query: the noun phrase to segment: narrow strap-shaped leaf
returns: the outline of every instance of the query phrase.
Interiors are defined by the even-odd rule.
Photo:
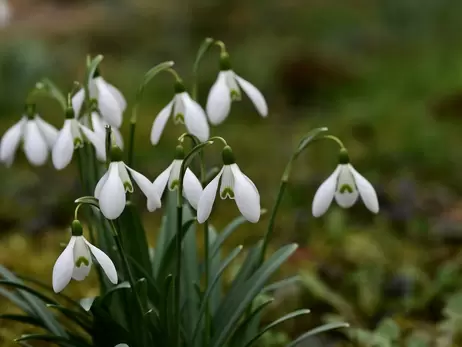
[[[312,130],[307,134],[304,136],[300,142],[296,152],[296,155],[298,155],[314,140],[322,133],[327,131],[328,129],[325,127],[320,127],[322,128],[317,128]]]
[[[45,328],[43,322],[36,318],[31,316],[26,315],[8,314],[4,314],[0,315],[0,320],[9,320],[17,322],[24,324],[28,324],[42,328]]]
[[[131,287],[129,282],[128,281],[124,281],[115,286],[114,286],[107,291],[101,298],[101,302],[102,306],[104,306],[112,295],[116,292],[122,290],[130,289]]]
[[[78,341],[74,339],[71,340],[71,339],[64,337],[54,335],[40,334],[26,334],[28,335],[24,335],[19,338],[15,339],[15,342],[28,341],[38,341],[49,342],[54,343],[60,345],[73,345],[76,347],[91,347],[91,345],[83,342],[84,341]]]
[[[340,328],[345,328],[349,327],[349,324],[344,322],[337,322],[335,323],[331,323],[320,326],[309,331],[305,333],[300,336],[295,340],[287,345],[286,347],[294,347],[302,342],[309,337],[316,335],[320,333]]]
[[[223,281],[221,275],[214,284],[214,287],[210,294],[208,299],[209,303],[209,314],[213,315],[216,311],[220,305],[223,293]],[[209,283],[214,279],[221,269],[222,263],[222,252],[218,250],[215,255],[209,258]],[[208,229],[209,233],[209,247],[214,243],[218,236],[218,235],[214,227],[210,225]],[[204,271],[205,269],[205,263],[204,265]]]
[[[3,285],[3,286],[12,287],[16,289],[24,291],[29,293],[44,301],[45,303],[49,304],[53,304],[57,305],[58,303],[54,300],[41,293],[38,291],[23,284],[11,281],[5,280],[0,280],[0,286]]]
[[[91,334],[92,327],[92,323],[90,317],[90,315],[75,311],[59,305],[54,305],[50,304],[46,306],[53,309],[55,309],[63,314],[67,318],[83,328],[86,331],[90,334]]]
[[[249,305],[259,293],[271,275],[291,256],[298,246],[295,244],[291,244],[281,248],[272,255],[242,286],[234,298],[234,305],[216,313],[217,318],[216,333],[213,337],[212,342],[212,347],[221,347],[236,328],[236,324]]]
[[[6,290],[6,289],[0,287],[0,296],[4,297],[26,313],[30,315],[35,315],[34,311],[31,309],[29,305],[21,296],[14,292]]]
[[[160,297],[160,290],[156,282],[152,276],[152,274],[150,273],[138,263],[129,255],[127,255],[129,262],[131,262],[133,266],[137,268],[140,273],[147,281],[151,288],[149,289],[151,289],[148,294],[150,296],[150,300],[154,303],[153,304],[157,305]]]
[[[213,243],[210,250],[210,258],[213,258],[215,255],[220,249],[222,245],[233,232],[241,225],[247,222],[246,218],[242,216],[238,216],[225,227],[218,235],[216,239]]]
[[[260,319],[260,315],[264,308],[265,308],[275,300],[272,298],[270,298],[265,301],[259,305],[241,322],[231,338],[230,347],[242,347],[245,342],[247,327],[253,325],[255,323],[259,323]]]
[[[44,303],[44,302],[34,295],[31,294],[27,291],[22,289],[18,289],[18,293],[30,307],[37,317],[43,320],[46,326],[50,331],[58,336],[65,337],[68,335],[64,329],[61,325],[56,319],[51,312],[49,312]],[[2,265],[0,265],[0,275],[4,277],[8,281],[22,285],[22,281],[16,276]]]
[[[306,309],[302,309],[290,313],[274,321],[266,326],[255,335],[251,340],[246,343],[244,347],[249,347],[256,341],[266,332],[270,330],[280,324],[288,320],[298,317],[302,315],[310,314],[310,310]]]
[[[205,312],[206,304],[205,304],[210,295],[213,290],[215,285],[222,275],[224,271],[240,252],[242,250],[243,246],[240,245],[233,250],[223,261],[219,269],[206,291],[202,300],[199,312],[199,317],[197,322],[195,328],[192,340],[192,344],[193,344],[199,330],[200,323],[205,313],[206,314],[210,314],[207,312]]]
[[[285,287],[286,286],[301,282],[300,281],[301,279],[300,275],[296,275],[273,283],[267,286],[266,286],[262,289],[262,293],[265,293],[277,290]]]

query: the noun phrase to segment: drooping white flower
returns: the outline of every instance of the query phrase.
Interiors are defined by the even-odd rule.
[[[379,205],[377,195],[372,185],[362,175],[357,172],[349,162],[345,150],[343,153],[343,159],[336,169],[321,185],[315,194],[312,205],[312,212],[314,217],[322,216],[327,210],[331,204],[334,198],[340,207],[345,208],[351,207],[360,197],[368,209],[374,213],[378,213],[379,209]]]
[[[235,73],[231,68],[229,61],[229,56],[226,54],[222,54],[221,61],[221,69],[215,82],[211,88],[208,97],[206,107],[207,116],[213,125],[217,125],[223,122],[230,112],[232,102],[241,100],[241,88],[249,98],[261,116],[265,118],[268,114],[268,107],[265,99],[261,92],[252,84]]]
[[[122,125],[123,115],[127,105],[124,97],[120,91],[112,85],[105,81],[101,76],[98,75],[90,81],[89,90],[90,98],[97,100],[99,111],[106,122],[112,126],[118,128]],[[85,91],[82,87],[72,98],[72,105],[76,115],[79,115],[85,98]]]
[[[84,280],[88,275],[91,269],[92,261],[92,255],[101,267],[108,278],[113,284],[117,284],[118,278],[116,269],[110,258],[102,251],[88,242],[82,234],[82,228],[79,221],[72,222],[72,236],[67,246],[58,258],[53,269],[52,280],[53,288],[56,293],[61,292],[69,283],[71,279],[78,281]]]
[[[53,146],[57,138],[58,132],[56,128],[44,121],[41,117],[34,113],[29,113],[21,118],[21,120],[11,127],[3,136],[0,142],[0,161],[10,167],[14,160],[16,152],[20,144],[22,143],[25,154],[28,160],[32,165],[37,166],[43,165],[47,160],[49,152]]]
[[[110,125],[107,121],[106,121],[96,112],[92,112],[90,117],[87,116],[83,117],[82,124],[88,124],[87,127],[92,127],[93,131],[100,137],[105,138],[106,136],[106,125]],[[119,129],[111,125],[111,129],[112,134],[114,138],[116,145],[122,149],[124,145],[123,138]],[[90,123],[89,118],[92,118]]]
[[[200,141],[204,141],[208,140],[210,131],[205,113],[201,106],[189,96],[182,84],[178,82],[175,86],[175,95],[172,101],[163,108],[156,117],[153,124],[151,132],[151,144],[156,145],[159,141],[168,120],[172,115],[174,124],[185,124],[187,131],[191,134],[197,137]]]
[[[167,186],[172,191],[178,189],[180,182],[180,173],[181,167],[184,157],[184,151],[182,146],[177,146],[175,158],[168,168],[163,171],[154,181],[153,184],[159,195],[161,197]],[[198,202],[203,190],[200,182],[193,172],[187,167],[183,180],[183,195],[188,201],[194,209],[197,209]]]
[[[209,218],[215,199],[219,184],[220,186],[220,197],[223,199],[229,198],[234,199],[239,210],[244,217],[250,222],[255,223],[259,221],[260,215],[260,195],[255,185],[239,168],[235,161],[230,147],[226,146],[223,150],[223,156],[224,166],[214,179],[205,187],[200,197],[197,209],[197,219],[200,224],[204,222]]]
[[[66,119],[62,128],[59,132],[57,139],[52,150],[52,160],[54,167],[58,170],[65,168],[71,161],[73,156],[74,150],[84,146],[84,136],[95,148],[98,159],[102,161],[106,160],[105,141],[105,133],[103,137],[102,135],[94,132],[78,122],[78,121],[74,116],[74,110],[71,108],[66,111]]]
[[[6,0],[0,0],[0,29],[8,26],[11,20],[12,14],[11,6],[10,6],[8,1]]]
[[[120,149],[115,146],[111,152],[111,162],[107,172],[101,178],[97,184],[94,193],[95,198],[99,199],[99,206],[101,211],[106,218],[112,220],[118,218],[124,210],[126,202],[126,192],[133,192],[133,186],[128,173],[128,170],[136,183],[147,199],[147,209],[151,212],[160,207],[161,203],[158,193],[153,184],[143,175],[124,164],[122,160],[122,155]]]

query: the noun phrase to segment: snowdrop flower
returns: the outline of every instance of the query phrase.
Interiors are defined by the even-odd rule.
[[[106,160],[105,141],[105,133],[102,135],[96,132],[94,132],[78,122],[78,121],[74,116],[74,112],[72,108],[68,108],[66,111],[66,119],[62,128],[59,132],[56,142],[53,147],[52,152],[52,160],[54,167],[58,170],[65,168],[71,161],[73,156],[74,150],[83,147],[84,142],[83,139],[83,134],[95,148],[98,159],[102,161]]]
[[[219,185],[220,185],[220,197],[223,199],[228,198],[235,199],[238,208],[242,215],[250,222],[255,223],[259,221],[260,215],[260,198],[258,190],[252,181],[244,174],[240,170],[238,166],[235,162],[234,156],[230,147],[226,145],[222,152],[224,165],[218,174],[204,189],[200,197],[197,209],[197,219],[200,224],[208,219],[210,215]]]
[[[331,204],[334,198],[342,208],[349,208],[357,201],[360,196],[367,208],[374,213],[378,213],[379,209],[379,205],[377,195],[373,187],[362,175],[357,172],[349,162],[348,154],[344,148],[340,154],[340,163],[335,170],[321,185],[315,194],[312,206],[312,212],[314,217],[318,217],[324,214]]]
[[[96,112],[92,112],[91,116],[85,115],[87,116],[82,117],[82,123],[88,127],[91,127],[96,134],[100,137],[105,138],[106,136],[106,126],[111,124],[106,121]],[[111,130],[114,137],[115,142],[119,148],[123,149],[124,144],[122,135],[119,129],[114,126],[111,126]]]
[[[10,6],[7,0],[0,0],[0,28],[3,28],[8,26],[11,20],[12,15],[12,11]]]
[[[28,160],[32,165],[37,166],[43,165],[46,161],[48,157],[48,153],[53,146],[56,140],[58,132],[56,128],[43,120],[39,115],[35,113],[35,105],[26,105],[26,114],[4,134],[0,142],[0,160],[10,167],[14,160],[16,152],[21,142],[26,156]]]
[[[185,124],[187,131],[191,134],[197,137],[201,141],[206,141],[209,137],[209,127],[205,113],[201,106],[195,101],[194,101],[186,91],[184,86],[179,80],[175,84],[175,95],[172,101],[163,108],[156,117],[153,124],[151,132],[151,144],[156,145],[159,141],[168,119],[172,116],[174,124]]]
[[[124,210],[126,202],[126,192],[133,192],[133,186],[127,171],[129,171],[133,179],[147,198],[147,209],[151,212],[160,207],[161,203],[160,198],[153,184],[143,175],[125,165],[122,160],[122,152],[117,146],[113,146],[111,153],[111,162],[107,172],[101,178],[97,184],[94,193],[95,198],[99,199],[99,206],[101,211],[106,218],[112,220],[118,218]]]
[[[58,258],[53,269],[52,280],[53,290],[57,293],[61,292],[69,283],[71,279],[78,281],[84,280],[88,275],[90,271],[92,263],[92,254],[112,284],[117,284],[118,278],[116,269],[110,258],[102,251],[88,242],[82,234],[82,226],[78,220],[74,220],[71,228],[72,232],[72,236],[67,246]]]
[[[266,117],[268,113],[268,109],[267,104],[263,95],[256,87],[246,80],[239,76],[231,69],[231,65],[229,61],[229,55],[222,53],[221,60],[221,70],[218,75],[217,79],[211,88],[208,97],[206,107],[207,114],[210,121],[213,125],[217,125],[223,122],[229,114],[232,101],[241,101],[241,88],[248,96],[261,116]]]
[[[124,97],[120,91],[112,85],[108,83],[96,72],[94,77],[90,82],[89,88],[90,98],[97,100],[98,108],[102,116],[108,124],[119,129],[122,123],[122,117],[127,105]],[[85,91],[83,88],[77,92],[72,99],[72,104],[76,115],[79,115],[85,99]]]
[[[165,170],[155,179],[153,183],[160,197],[163,193],[168,183],[168,188],[172,191],[177,189],[180,183],[180,172],[184,157],[184,149],[180,144],[176,149],[175,158],[169,167]],[[187,167],[183,180],[183,195],[188,201],[194,209],[197,209],[198,202],[203,190],[200,182],[193,172]]]

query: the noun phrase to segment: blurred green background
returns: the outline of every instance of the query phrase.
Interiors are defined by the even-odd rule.
[[[373,217],[360,202],[347,212],[333,206],[325,216],[315,220],[311,215],[311,203],[315,190],[337,165],[337,147],[329,142],[315,144],[297,161],[278,221],[273,244],[298,241],[301,248],[284,272],[301,275],[301,282],[274,294],[278,299],[269,311],[303,306],[312,309],[311,317],[286,326],[279,333],[265,336],[261,346],[280,346],[292,336],[323,321],[345,319],[351,323],[351,330],[311,340],[309,346],[462,346],[462,252],[462,202],[460,198],[462,163],[462,2],[458,0],[234,0],[148,1],[10,0],[13,13],[12,21],[0,31],[0,133],[4,133],[21,115],[26,94],[40,78],[48,77],[67,92],[75,80],[82,81],[86,54],[104,54],[101,71],[106,80],[119,87],[131,104],[144,72],[161,61],[175,60],[177,70],[188,84],[195,53],[205,36],[223,40],[227,45],[235,71],[259,87],[267,98],[270,111],[268,119],[261,119],[246,98],[234,105],[226,122],[212,129],[212,134],[225,137],[234,150],[241,169],[255,182],[261,193],[263,207],[271,208],[283,168],[300,137],[314,127],[328,126],[331,133],[341,138],[349,150],[353,165],[378,189],[381,214]],[[75,165],[57,173],[50,163],[40,168],[30,168],[21,152],[11,169],[0,167],[0,263],[14,270],[50,282],[53,264],[68,236],[64,231],[72,218],[73,200],[79,196],[78,176]],[[152,81],[143,99],[136,142],[135,168],[153,179],[171,162],[175,141],[184,129],[169,124],[158,147],[151,147],[148,136],[155,116],[173,95],[172,78],[166,74]],[[199,80],[199,100],[204,106],[207,94],[218,72],[218,49],[213,49],[202,62]],[[268,222],[266,216],[258,225],[244,225],[232,242],[250,244],[262,236]],[[43,98],[37,103],[42,116],[57,127],[62,126],[63,116],[55,102]],[[232,202],[226,201],[218,203],[213,223],[221,227],[239,213]],[[10,346],[12,338],[32,328],[12,326],[0,321],[0,346]],[[83,283],[72,283],[66,291],[75,298],[95,294],[95,278]],[[161,213],[157,212],[144,215],[153,240]],[[207,160],[210,166],[220,162],[219,152],[211,152]],[[12,306],[0,300],[0,312],[13,310]],[[129,109],[122,130],[127,140]]]

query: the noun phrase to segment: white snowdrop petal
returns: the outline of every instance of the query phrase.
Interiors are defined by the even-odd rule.
[[[158,194],[161,198],[166,187],[170,177],[170,173],[173,167],[173,161],[172,164],[166,169],[154,180],[153,184]]]
[[[100,77],[98,77],[93,80],[98,92],[98,106],[102,116],[110,125],[118,128],[121,126],[122,122],[123,109],[120,106],[117,100],[111,92],[107,86],[107,83]]]
[[[225,72],[221,71],[218,76],[217,80],[211,88],[208,97],[206,107],[206,112],[208,117],[210,121],[213,125],[217,125],[223,122],[229,114],[231,105],[231,100],[230,91],[226,83],[226,76]]]
[[[52,160],[54,167],[58,170],[65,168],[71,161],[73,156],[74,148],[74,143],[72,134],[71,129],[71,119],[66,119],[63,127],[60,131],[56,142],[52,150]]]
[[[74,265],[73,250],[76,238],[72,236],[68,244],[56,261],[53,268],[52,277],[52,284],[54,292],[57,293],[61,292],[69,283],[72,277],[73,269]]]
[[[150,139],[152,144],[155,145],[159,142],[161,136],[169,117],[172,112],[172,109],[173,101],[172,101],[166,105],[159,113],[156,117],[153,123],[153,125],[151,131]]]
[[[116,145],[121,149],[123,149],[124,145],[123,137],[122,136],[120,130],[114,127],[112,129],[111,127],[113,137],[115,140]]]
[[[106,159],[105,138],[101,135],[99,135],[86,127],[80,124],[80,129],[91,144],[95,147],[96,153],[98,160],[103,161],[107,160]]]
[[[121,162],[117,162],[118,165],[119,175],[120,178],[123,183],[126,193],[127,192],[133,193],[133,186],[130,178],[128,174],[127,169],[124,163],[120,161]]]
[[[193,172],[187,167],[183,181],[183,194],[193,208],[197,210],[198,203],[201,195],[203,191],[202,186],[199,180]]]
[[[100,195],[102,187],[103,187],[107,180],[109,175],[109,171],[107,171],[100,179],[97,184],[94,191],[94,197],[98,199]]]
[[[127,105],[126,101],[123,95],[118,88],[117,88],[111,84],[105,81],[107,87],[110,93],[111,93],[118,103],[123,112],[126,109]]]
[[[103,120],[99,114],[95,112],[92,112],[91,117],[91,122],[93,129],[94,132],[100,136],[104,136],[104,138],[106,133],[104,121]]]
[[[114,162],[110,164],[108,177],[105,184],[101,189],[99,196],[99,203],[101,211],[106,218],[112,220],[118,218],[124,210],[126,202],[125,190],[122,181],[119,176],[118,162]]]
[[[174,124],[183,124],[184,122],[185,108],[185,103],[184,103],[182,95],[186,93],[184,92],[185,93],[175,94],[173,101],[173,114]]]
[[[51,148],[53,147],[57,139],[58,135],[58,131],[55,127],[43,120],[40,116],[36,115],[34,119],[39,129],[47,143],[50,149]]]
[[[110,258],[102,251],[98,248],[93,245],[85,239],[85,243],[89,248],[92,254],[108,278],[113,284],[117,284],[118,280],[118,277],[116,269],[114,264]]]
[[[223,173],[223,168],[212,181],[206,186],[201,195],[197,207],[197,219],[199,223],[205,222],[209,217],[212,210],[213,204],[215,200],[216,194],[218,189],[218,185],[221,177]]]
[[[25,126],[24,143],[24,151],[29,162],[33,165],[38,166],[43,165],[46,161],[48,157],[48,146],[44,137],[38,128],[37,123],[33,120],[28,120]]]
[[[172,191],[178,188],[179,182],[180,173],[182,162],[182,160],[179,160],[175,159],[172,163],[172,165],[169,177],[168,184],[168,189]]]
[[[90,251],[85,242],[83,236],[76,236],[75,243],[73,249],[73,256],[74,264],[72,276],[73,280],[81,281],[85,279],[89,274],[91,267],[92,263]]]
[[[225,199],[227,198],[234,199],[234,175],[232,169],[230,165],[225,165],[223,168],[223,174],[221,179],[220,188],[220,195],[221,199]]]
[[[203,142],[208,140],[210,133],[209,127],[206,115],[204,111],[200,105],[196,101],[192,100],[190,96],[185,91],[182,95],[183,102],[185,106],[185,113],[184,115],[185,125],[189,133],[197,137],[201,141]]]
[[[265,99],[263,95],[256,87],[246,80],[239,76],[235,75],[235,77],[241,87],[250,99],[259,113],[262,117],[266,117],[268,114],[268,107]]]
[[[235,200],[238,208],[241,213],[249,222],[255,223],[259,222],[261,210],[260,205],[260,196],[258,191],[252,181],[244,174],[240,170],[237,164],[230,165],[234,178],[234,186]]]
[[[0,161],[5,162],[7,166],[11,165],[14,159],[16,152],[21,140],[26,122],[27,122],[27,118],[23,117],[22,119],[10,128],[7,131],[3,136],[0,143]]]
[[[148,209],[151,213],[156,209],[161,207],[161,202],[160,197],[153,183],[142,174],[126,166],[130,173],[133,179],[146,197],[148,201]]]
[[[319,217],[325,213],[331,204],[334,198],[337,181],[340,170],[340,164],[334,171],[320,186],[316,192],[313,200],[312,207],[312,213],[314,217]]]
[[[89,265],[84,265],[83,263],[80,267],[74,266],[72,274],[72,279],[76,280],[77,281],[83,281],[89,275],[91,268],[91,262]],[[91,258],[89,258],[89,263],[91,260]]]
[[[377,195],[375,190],[371,183],[355,170],[351,164],[349,164],[350,171],[353,175],[358,191],[365,205],[371,212],[375,213],[379,213],[379,204]]]
[[[354,181],[353,175],[348,166],[349,165],[341,164],[340,167],[335,194],[335,199],[339,206],[343,208],[349,208],[358,200],[359,194]]]
[[[84,100],[85,96],[85,92],[83,88],[82,88],[73,96],[71,102],[72,102],[72,106],[74,110],[75,116],[78,117],[80,113]]]

